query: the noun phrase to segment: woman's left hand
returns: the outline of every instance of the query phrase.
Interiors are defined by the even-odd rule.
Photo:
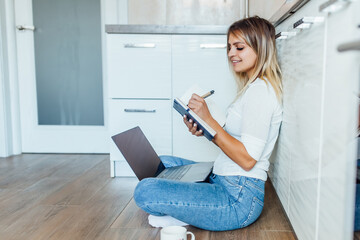
[[[196,123],[193,123],[192,119],[190,119],[188,120],[186,115],[184,115],[183,118],[183,120],[186,126],[187,126],[190,133],[196,136],[203,136],[203,133],[201,129],[199,130],[196,128],[198,127]]]

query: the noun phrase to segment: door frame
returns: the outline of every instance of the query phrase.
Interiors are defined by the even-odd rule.
[[[0,142],[4,143],[4,147],[0,148],[0,157],[5,157],[22,153],[20,114],[19,92],[18,69],[17,58],[16,39],[15,16],[15,0],[0,0],[0,22],[2,30],[0,34],[1,43],[0,48],[0,99],[0,113],[4,113],[0,119],[0,130],[6,129],[0,137]],[[127,24],[128,18],[128,14],[127,10],[128,0],[101,0],[101,21],[103,66],[104,119],[104,124],[107,120],[107,90],[106,71],[104,71],[106,67],[105,57],[106,49],[105,40],[106,36],[105,29],[105,24]],[[7,92],[7,98],[3,95]]]
[[[34,34],[27,31],[23,32],[16,30],[17,56],[18,71],[19,111],[24,117],[20,118],[20,126],[22,133],[22,152],[53,153],[109,153],[108,147],[111,140],[107,141],[108,137],[107,93],[106,64],[104,60],[105,38],[104,9],[105,0],[98,0],[100,4],[101,44],[102,60],[103,111],[104,117],[104,126],[94,126],[46,125],[37,125],[38,116],[37,111],[35,55],[34,49],[29,49],[34,43]],[[14,0],[15,23],[13,26],[25,24],[33,24],[32,2],[29,0]],[[78,143],[76,145],[69,143],[65,145],[66,139],[70,137]],[[51,139],[53,144],[47,144],[45,139]],[[27,53],[24,57],[20,57],[20,51]],[[85,139],[90,139],[89,143],[85,142]]]
[[[5,133],[0,136],[1,147],[0,148],[0,157],[7,157],[12,155],[21,154],[22,151],[21,146],[21,133],[20,122],[18,81],[17,76],[16,41],[15,25],[14,0],[0,0],[0,22],[2,31],[0,33],[0,110],[1,114],[0,121],[0,132]]]

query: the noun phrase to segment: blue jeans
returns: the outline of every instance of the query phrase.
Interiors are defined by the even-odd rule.
[[[211,174],[209,182],[193,183],[188,183],[171,180],[154,178],[146,178],[139,182],[134,193],[134,199],[136,203],[140,208],[149,213],[156,216],[169,215],[177,219],[199,228],[214,231],[220,231],[231,230],[246,227],[255,221],[260,215],[263,208],[264,198],[264,187],[265,183],[263,180],[241,176],[223,176]],[[195,163],[195,162],[180,158],[169,156],[161,156],[160,159],[166,168],[171,167]]]

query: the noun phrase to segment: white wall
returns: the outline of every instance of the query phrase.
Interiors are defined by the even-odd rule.
[[[249,0],[249,16],[252,16],[257,15],[266,19],[270,19],[275,12],[279,10],[282,5],[287,1],[285,0],[273,0],[269,1],[259,0]]]
[[[228,0],[224,1],[214,0],[179,0],[175,1],[167,0],[168,1],[160,0],[106,0],[105,8],[107,23],[112,24],[147,24],[170,25],[229,25],[235,21],[241,19],[245,14],[245,0]],[[287,0],[274,0],[270,1],[256,0],[249,0],[249,16],[257,15],[264,18],[269,19]]]
[[[241,7],[241,0],[228,0],[224,1],[212,0],[178,0],[174,1],[168,0],[169,1],[159,0],[132,0],[128,2],[128,8],[129,24],[151,24],[174,25],[228,25],[240,18],[242,8]]]
[[[105,24],[128,24],[128,0],[102,0],[102,6],[105,10],[101,12],[106,16],[102,16]]]
[[[299,239],[352,239],[354,204],[356,150],[355,141],[357,121],[358,101],[356,94],[359,88],[359,53],[338,53],[335,48],[342,42],[354,39],[356,31],[359,39],[359,32],[356,28],[355,19],[355,9],[359,9],[359,2],[354,2],[352,6],[341,11],[328,16],[319,12],[319,6],[326,0],[312,0],[292,16],[277,27],[277,32],[293,30],[293,23],[305,16],[324,16],[326,22],[314,25],[309,29],[299,31],[295,37],[285,40],[277,40],[280,61],[283,73],[284,93],[284,117],[278,142],[271,159],[271,166],[269,174],[286,212]]]

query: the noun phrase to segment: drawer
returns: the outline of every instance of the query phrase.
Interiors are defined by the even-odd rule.
[[[107,37],[107,74],[110,98],[163,98],[167,99],[171,98],[171,36],[161,35],[143,35],[109,34]]]
[[[170,100],[133,100],[111,99],[109,102],[109,127],[111,136],[115,135],[119,133],[134,127],[139,126],[142,130],[158,155],[172,155],[172,134],[171,111],[171,104]],[[121,161],[125,160],[115,144],[111,140],[110,149],[110,159],[113,161]]]

